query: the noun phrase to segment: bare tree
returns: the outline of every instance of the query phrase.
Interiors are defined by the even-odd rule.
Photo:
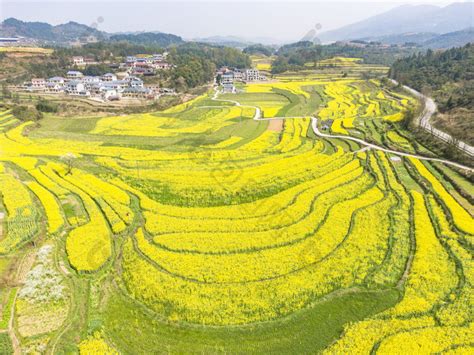
[[[66,153],[65,155],[61,156],[61,160],[64,161],[67,166],[67,170],[65,175],[73,174],[72,173],[72,168],[74,167],[74,163],[77,157],[72,153]]]

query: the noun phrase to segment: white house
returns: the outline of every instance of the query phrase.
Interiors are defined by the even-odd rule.
[[[55,83],[50,82],[46,83],[46,91],[50,93],[59,93],[63,91],[64,87],[63,85],[60,85],[56,83]]]
[[[102,80],[99,77],[95,76],[85,76],[82,78],[82,82],[90,84],[98,83]]]
[[[31,88],[35,90],[39,90],[44,89],[46,84],[46,80],[43,78],[33,78],[31,81]]]
[[[255,69],[246,69],[244,72],[244,80],[247,81],[256,81],[260,80],[260,77],[259,70]]]
[[[107,73],[101,76],[101,80],[104,81],[108,82],[115,81],[117,80],[117,76],[115,74],[111,73]]]
[[[101,97],[105,100],[119,99],[120,97],[120,96],[119,92],[115,89],[110,87],[106,87],[104,86],[101,91]]]
[[[133,79],[128,81],[130,87],[134,88],[137,87],[143,88],[144,86],[144,84],[142,80],[134,77]]]
[[[83,82],[86,89],[86,90],[91,91],[92,87],[97,84],[100,84],[101,81],[99,77],[93,76],[84,76],[81,81]]]
[[[170,64],[166,62],[155,62],[153,65],[154,68],[160,70],[167,70],[171,68],[172,67],[171,64]]]
[[[232,84],[233,86],[234,78],[234,73],[231,71],[227,71],[221,75],[221,84],[223,85],[228,84]]]
[[[102,87],[108,89],[113,89],[120,93],[126,88],[129,87],[129,82],[124,80],[116,80],[114,81],[106,82],[102,82]]]
[[[79,79],[83,77],[83,73],[79,71],[68,71],[67,74],[67,78],[72,80],[75,79]]]
[[[53,84],[61,86],[61,87],[64,86],[65,82],[65,78],[57,76],[55,77],[53,77],[49,78],[47,82],[51,84]]]
[[[76,80],[71,80],[65,85],[65,90],[68,94],[73,95],[85,96],[89,96],[90,94],[86,89],[84,84],[80,81]]]
[[[153,98],[153,93],[151,89],[140,87],[130,87],[123,90],[123,96],[129,97],[142,98]]]
[[[233,74],[234,80],[235,81],[242,81],[244,76],[244,73],[242,71],[238,70],[234,70]]]
[[[81,66],[85,64],[84,59],[84,57],[80,56],[74,56],[73,59],[73,64],[77,66]]]

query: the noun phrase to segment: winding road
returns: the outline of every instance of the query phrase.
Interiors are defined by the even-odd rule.
[[[312,128],[315,134],[321,137],[328,138],[335,138],[342,139],[351,140],[363,145],[372,149],[378,150],[395,155],[399,156],[416,158],[420,160],[434,161],[454,166],[458,168],[463,169],[470,171],[474,171],[474,169],[458,163],[443,159],[427,157],[408,153],[396,151],[379,146],[365,141],[364,140],[348,136],[336,135],[325,134],[319,131],[317,124],[317,118],[311,116],[312,124]]]
[[[311,126],[314,133],[318,136],[323,138],[351,140],[367,147],[371,149],[378,150],[395,155],[403,157],[410,157],[422,160],[437,162],[456,167],[470,172],[474,172],[474,168],[469,167],[449,160],[429,157],[397,151],[382,147],[355,137],[339,135],[326,134],[319,131],[318,126],[318,118],[311,116]],[[215,101],[226,102],[230,102],[237,106],[248,107],[254,108],[256,111],[253,119],[257,121],[265,121],[275,119],[288,119],[303,118],[301,117],[285,117],[263,118],[261,116],[261,112],[260,107],[248,105],[241,105],[238,101],[223,99],[219,99],[218,96],[220,92],[216,86],[214,95],[211,99]],[[436,106],[433,100],[425,97],[421,94],[419,93],[423,98],[428,99],[424,110],[418,120],[422,125],[422,122],[429,122],[429,120],[436,110]],[[430,99],[432,103],[428,103]],[[409,89],[415,91],[413,89],[407,88]]]
[[[437,110],[437,107],[433,99],[424,95],[421,93],[403,84],[403,88],[414,96],[418,98],[426,104],[423,111],[417,119],[416,124],[427,131],[434,136],[442,140],[447,143],[454,143],[458,149],[462,151],[471,157],[474,157],[474,147],[469,145],[464,142],[455,140],[452,136],[447,133],[440,130],[431,125],[430,120],[433,115]],[[399,84],[396,80],[390,79],[392,83],[397,85]]]

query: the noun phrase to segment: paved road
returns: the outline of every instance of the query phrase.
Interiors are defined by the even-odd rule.
[[[312,116],[312,128],[315,134],[321,137],[328,138],[335,138],[342,139],[351,140],[363,145],[372,149],[383,151],[394,155],[406,157],[412,157],[421,160],[433,161],[442,163],[466,170],[470,171],[474,171],[474,169],[464,165],[458,163],[443,159],[433,158],[402,152],[397,151],[389,149],[367,142],[361,139],[349,136],[339,135],[333,135],[327,134],[320,132],[317,126],[318,119]]]
[[[331,139],[332,138],[350,140],[354,141],[371,149],[379,150],[388,153],[399,156],[416,158],[422,160],[438,162],[449,165],[472,172],[474,171],[474,169],[472,168],[458,163],[443,159],[433,158],[402,152],[389,149],[370,143],[358,138],[342,135],[331,135],[320,132],[317,126],[318,121],[316,117],[311,117],[311,125],[314,133],[318,136]],[[243,106],[237,101],[233,100],[219,99],[217,98],[220,93],[216,87],[212,100],[217,101],[234,103],[236,106],[249,107],[254,108],[256,111],[253,119],[258,121],[271,120],[268,118],[262,118],[260,108],[255,106]],[[420,121],[424,119],[429,119],[433,113],[431,110],[433,108],[430,103],[428,106],[428,111],[425,115],[426,108],[423,112],[419,119]],[[288,119],[301,118],[303,117],[279,117],[270,119]]]
[[[437,110],[437,107],[433,99],[424,95],[417,91],[407,86],[403,85],[402,87],[407,91],[418,98],[426,104],[423,111],[416,121],[416,124],[430,133],[436,137],[442,140],[447,143],[451,143],[455,142],[452,136],[436,128],[431,125],[430,120],[433,115]],[[474,157],[474,148],[466,143],[461,141],[457,141],[456,144],[459,149],[467,154],[472,157]],[[398,82],[392,79],[391,80],[394,84],[398,84]]]

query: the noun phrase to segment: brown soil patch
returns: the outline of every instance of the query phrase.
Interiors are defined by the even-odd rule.
[[[269,123],[268,130],[273,131],[279,132],[282,131],[283,127],[283,120],[281,119],[273,119],[275,120],[270,120]]]

